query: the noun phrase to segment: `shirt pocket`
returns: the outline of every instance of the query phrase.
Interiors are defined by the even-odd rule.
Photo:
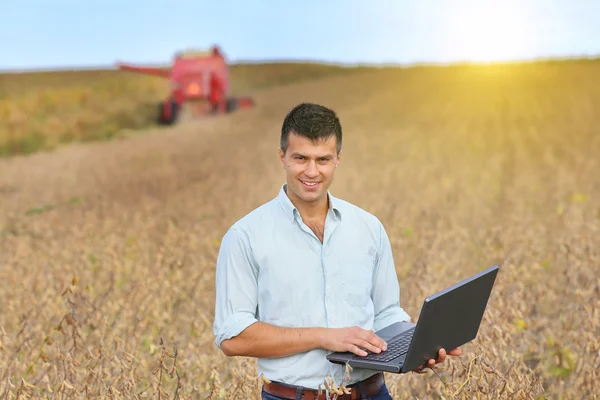
[[[350,254],[339,258],[339,268],[341,287],[341,294],[345,302],[351,306],[356,307],[367,307],[371,300],[372,280],[372,274],[374,262],[373,256],[365,255]]]

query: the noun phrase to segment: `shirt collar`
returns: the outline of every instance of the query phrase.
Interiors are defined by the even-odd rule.
[[[283,208],[284,212],[291,222],[295,221],[296,216],[300,215],[297,209],[286,194],[287,184],[288,183],[284,183],[281,187],[277,198],[279,202]],[[335,198],[328,190],[329,206],[329,210],[334,217],[341,219],[340,203],[337,198]]]

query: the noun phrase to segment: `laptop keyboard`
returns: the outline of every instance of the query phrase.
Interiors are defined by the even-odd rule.
[[[410,345],[413,335],[415,327],[413,327],[392,339],[392,340],[387,342],[387,350],[380,353],[374,353],[367,350],[368,356],[360,356],[356,355],[352,358],[357,359],[379,361],[384,362],[388,362],[406,353]]]

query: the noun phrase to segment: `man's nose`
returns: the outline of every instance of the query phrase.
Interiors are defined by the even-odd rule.
[[[318,175],[318,169],[315,161],[309,161],[306,168],[305,173],[308,176],[313,177]]]

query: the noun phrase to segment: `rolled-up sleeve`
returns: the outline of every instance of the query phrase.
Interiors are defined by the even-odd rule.
[[[377,331],[395,322],[410,321],[410,317],[400,305],[400,289],[394,263],[390,240],[384,227],[380,221],[379,226],[379,245],[378,258],[374,270],[372,294],[375,315],[374,320],[374,330]]]
[[[249,242],[247,236],[231,227],[223,237],[216,264],[216,291],[215,316],[213,330],[215,337],[215,344],[220,348],[223,341],[238,335],[249,326],[257,321],[257,283],[258,269],[253,261]]]

